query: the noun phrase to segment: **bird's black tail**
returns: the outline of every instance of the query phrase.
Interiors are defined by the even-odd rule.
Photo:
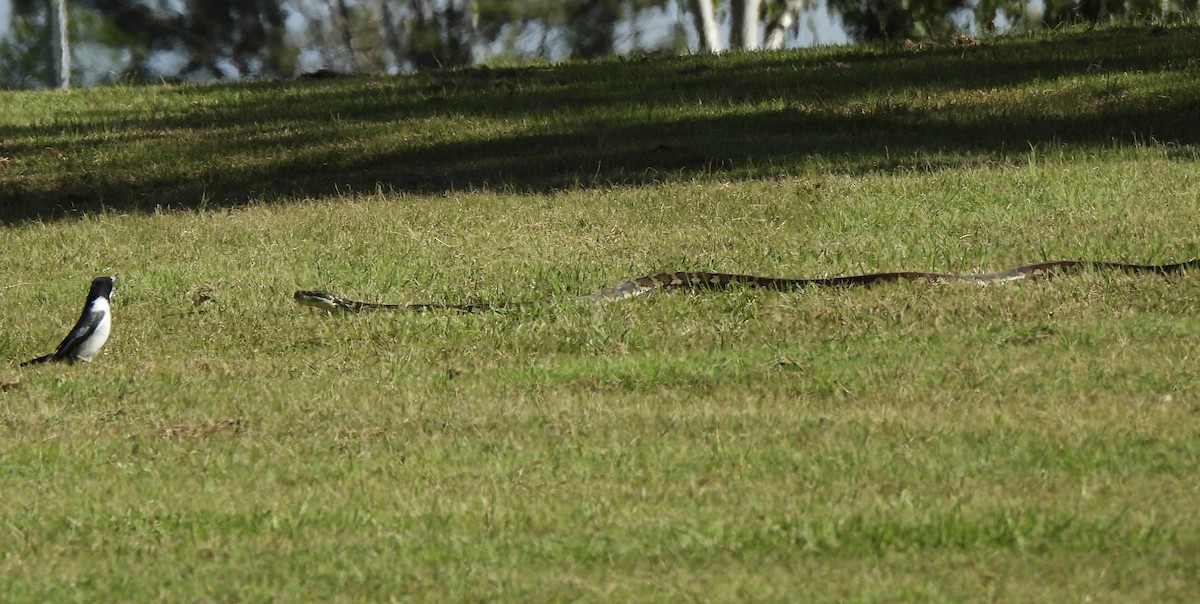
[[[49,361],[53,359],[54,355],[53,353],[46,355],[29,360],[20,364],[20,368],[29,365],[43,363]]]

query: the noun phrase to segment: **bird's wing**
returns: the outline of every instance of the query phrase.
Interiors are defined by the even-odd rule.
[[[84,315],[60,344],[53,355],[57,360],[74,354],[77,348],[93,334],[108,314],[106,310],[97,310]]]

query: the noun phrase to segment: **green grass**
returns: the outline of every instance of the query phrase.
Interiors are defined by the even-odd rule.
[[[1162,263],[1200,256],[1196,28],[1176,28],[1156,37],[1139,30],[1103,30],[917,50],[871,47],[425,74],[395,78],[0,93],[0,211],[4,283],[0,287],[0,382],[17,382],[0,394],[0,600],[798,601],[1195,601],[1200,570],[1200,363],[1200,275],[1163,278],[1093,273],[991,287],[909,284],[840,291],[672,293],[595,306],[560,302],[640,274],[683,268],[800,277],[899,269],[968,272],[1067,257]],[[114,336],[94,364],[17,369],[17,362],[47,352],[71,325],[91,276],[117,273]],[[294,288],[325,288],[370,301],[516,302],[500,313],[325,315],[293,304]]]

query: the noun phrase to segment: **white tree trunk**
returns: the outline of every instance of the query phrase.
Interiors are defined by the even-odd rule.
[[[731,14],[731,28],[730,45],[731,49],[754,50],[759,48],[758,30],[759,22],[759,16],[761,0],[730,0]]]
[[[51,84],[63,89],[70,89],[70,50],[68,33],[69,29],[66,0],[49,0],[48,12],[51,30],[50,40],[51,48],[51,57],[54,67],[53,74],[54,80]]]
[[[715,53],[722,51],[720,44],[719,35],[715,16],[714,0],[691,0],[691,10],[698,37],[699,51]]]
[[[779,16],[767,25],[764,48],[768,50],[777,50],[783,48],[787,31],[793,28],[798,23],[799,15],[807,6],[807,0],[786,0],[785,5]]]

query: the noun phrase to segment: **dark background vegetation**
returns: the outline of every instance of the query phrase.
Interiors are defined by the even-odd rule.
[[[672,0],[491,0],[482,2],[454,0],[70,0],[70,32],[75,55],[94,57],[88,65],[75,66],[77,82],[187,80],[191,81],[254,77],[290,77],[304,70],[362,74],[471,66],[482,61],[526,60],[568,56],[588,58],[610,55],[623,43],[634,51],[675,53],[697,50],[691,20],[682,16],[691,10],[691,3]],[[1027,0],[832,0],[808,3],[805,12],[828,11],[853,41],[945,39],[957,32],[979,35],[994,31],[1019,32],[1077,24],[1169,22],[1190,19],[1198,0],[1047,0],[1035,10]],[[0,39],[0,87],[36,87],[53,81],[48,53],[48,0],[12,0],[13,11],[7,37]],[[762,0],[760,18],[765,27],[788,6],[781,0]],[[734,5],[747,0],[717,1],[719,17],[726,25]]]

